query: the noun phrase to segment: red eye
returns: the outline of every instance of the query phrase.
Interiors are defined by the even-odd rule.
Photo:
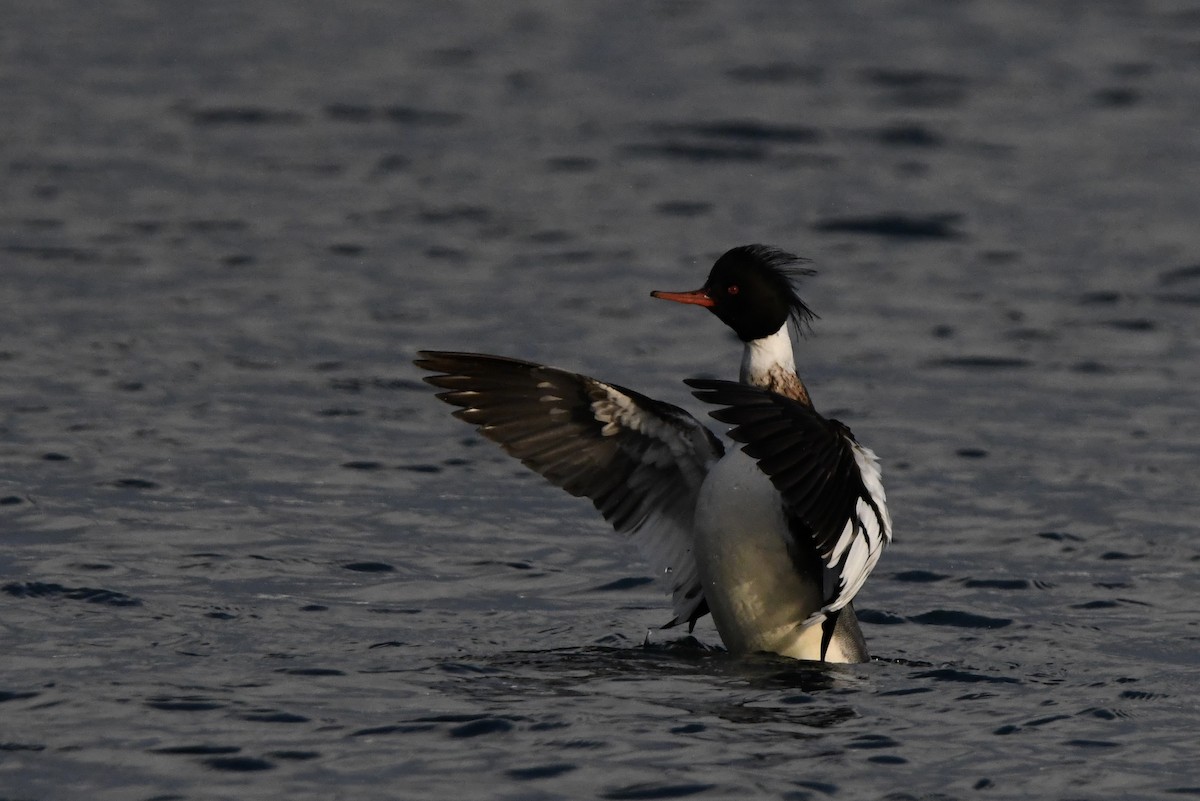
[[[740,290],[739,285],[733,284],[728,286],[726,290],[728,295],[737,295]]]

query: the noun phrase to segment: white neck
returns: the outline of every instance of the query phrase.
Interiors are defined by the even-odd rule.
[[[781,328],[773,334],[746,343],[741,366],[740,379],[743,383],[765,388],[798,401],[811,408],[812,404],[806,389],[796,372],[792,344],[786,321]]]
[[[746,342],[741,365],[740,379],[743,383],[765,387],[771,384],[771,376],[782,372],[795,374],[795,363],[790,335],[786,321],[784,325],[772,335]]]

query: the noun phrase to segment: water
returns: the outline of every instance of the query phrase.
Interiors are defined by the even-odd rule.
[[[63,3],[10,8],[1,40],[0,381],[0,799],[435,798],[1175,798],[1198,795],[1198,458],[1200,255],[1200,17],[1191,3],[785,3],[731,4]],[[408,361],[419,347],[485,350],[571,367],[701,412],[679,379],[733,373],[738,346],[708,314],[649,300],[649,290],[697,287],[715,254],[751,241],[803,252],[820,272],[802,292],[821,317],[798,357],[819,409],[844,421],[882,457],[897,536],[858,603],[876,662],[824,669],[774,658],[730,659],[707,622],[691,638],[657,630],[670,611],[643,564],[583,503],[552,490],[450,417]]]

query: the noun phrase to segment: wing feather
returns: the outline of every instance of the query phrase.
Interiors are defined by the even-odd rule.
[[[692,379],[685,381],[700,400],[723,406],[710,415],[735,427],[728,432],[757,463],[779,491],[787,513],[793,538],[803,538],[801,552],[816,552],[824,571],[825,598],[822,608],[807,619],[805,625],[816,623],[850,603],[876,564],[883,548],[892,540],[892,525],[876,456],[856,441],[849,429],[838,421],[824,418],[807,405],[764,389],[727,381]]]
[[[683,410],[613,384],[536,363],[483,354],[421,350],[416,365],[433,373],[424,380],[443,391],[436,396],[459,409],[453,413],[546,479],[575,496],[587,497],[616,530],[636,541],[658,571],[668,577],[676,617],[669,625],[693,622],[708,611],[692,551],[692,519],[700,487],[711,465],[723,455],[724,447],[708,429]]]

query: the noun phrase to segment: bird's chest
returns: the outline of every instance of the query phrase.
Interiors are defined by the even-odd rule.
[[[798,573],[788,549],[787,524],[780,496],[752,459],[735,449],[711,469],[704,483],[696,511],[696,561],[707,600],[719,632],[731,652],[772,650],[776,639],[820,605],[819,592],[811,578]]]
[[[736,448],[719,461],[709,472],[702,487],[697,508],[698,557],[715,572],[730,573],[741,567],[749,568],[763,565],[769,557],[781,554],[786,556],[786,522],[780,496],[754,461]]]

